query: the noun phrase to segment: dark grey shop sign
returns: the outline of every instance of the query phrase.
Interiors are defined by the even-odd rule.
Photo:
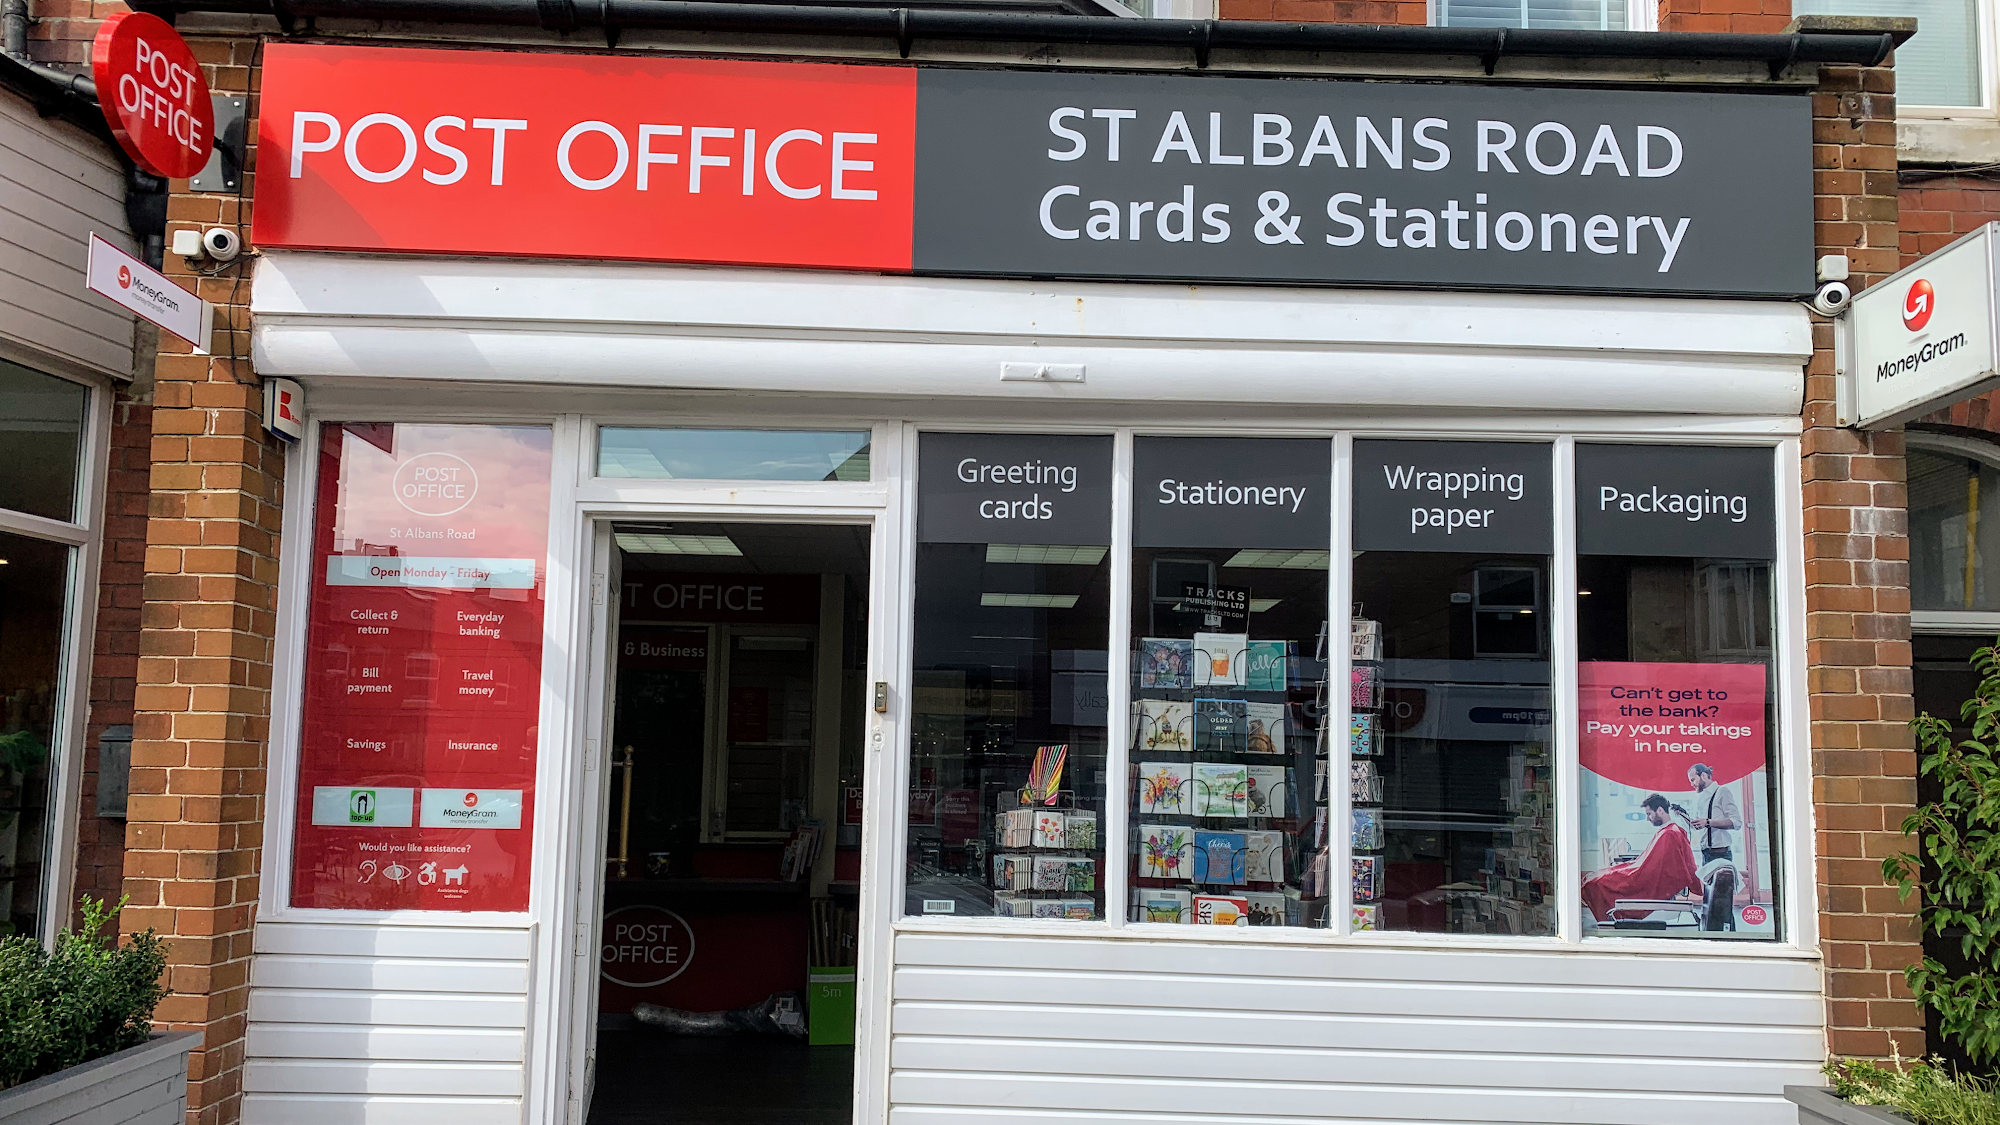
[[[1137,437],[1134,446],[1134,542],[1137,547],[1284,549],[1324,549],[1329,537],[1332,446],[1326,439]]]
[[[1357,440],[1353,446],[1354,548],[1360,550],[1524,554],[1548,554],[1553,548],[1552,446],[1520,442]]]
[[[919,538],[921,542],[1057,545],[1109,545],[1111,532],[1111,480],[1113,439],[1109,436],[925,433],[919,437]]]
[[[1577,551],[1584,554],[1771,559],[1775,557],[1774,462],[1771,448],[1651,445],[1579,444],[1576,448]]]
[[[1806,96],[1332,81],[923,69],[920,73],[912,266],[916,272],[1789,296],[1812,290],[1810,111]]]

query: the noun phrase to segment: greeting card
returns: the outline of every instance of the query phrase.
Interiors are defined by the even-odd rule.
[[[1288,690],[1290,641],[1250,640],[1247,649],[1247,667],[1244,686],[1249,690],[1278,692]]]
[[[1096,911],[1094,901],[1086,898],[1059,900],[1064,912],[1060,916],[1072,920],[1091,920],[1095,918]]]
[[[1383,856],[1355,856],[1351,858],[1352,870],[1352,896],[1355,900],[1366,901],[1380,897],[1383,890]]]
[[[1039,899],[1032,901],[1032,916],[1036,918],[1064,918],[1068,917],[1067,901],[1060,899]]]
[[[1187,752],[1194,748],[1194,729],[1193,708],[1187,701],[1137,700],[1134,706],[1135,718],[1134,750],[1141,751]]]
[[[1032,863],[1033,881],[1032,889],[1038,891],[1065,892],[1068,888],[1068,878],[1069,858],[1062,856],[1036,856]]]
[[[1377,772],[1374,762],[1367,760],[1354,760],[1350,764],[1351,801],[1358,804],[1382,803],[1384,790],[1383,780]]]
[[[1196,925],[1249,926],[1249,904],[1247,899],[1241,896],[1199,894],[1194,896],[1194,913]]]
[[[1010,891],[1028,890],[1032,887],[1032,856],[1005,853],[992,856],[994,877],[993,884],[996,889]]]
[[[998,821],[1001,837],[1000,846],[1007,848],[1031,847],[1035,845],[1036,810],[1029,808],[1015,808],[1000,814]]]
[[[1244,686],[1246,680],[1248,639],[1246,634],[1197,632],[1192,640],[1194,660],[1193,664],[1194,686]]]
[[[1248,731],[1248,714],[1246,702],[1239,700],[1198,698],[1194,701],[1196,750],[1208,753],[1239,753],[1245,751]]]
[[[1245,882],[1245,841],[1242,833],[1195,831],[1193,881],[1213,884],[1240,885]]]
[[[1351,849],[1357,851],[1366,851],[1384,848],[1383,826],[1380,817],[1381,809],[1352,809],[1351,838]]]
[[[1351,706],[1355,708],[1374,710],[1379,706],[1379,681],[1377,668],[1373,665],[1354,665],[1351,670]]]
[[[1244,869],[1245,881],[1253,883],[1281,883],[1285,881],[1284,868],[1284,833],[1272,831],[1253,831],[1244,833]]]
[[[1140,688],[1184,688],[1192,686],[1193,644],[1192,640],[1169,638],[1141,638],[1136,662]]]
[[[1357,932],[1378,930],[1379,912],[1379,904],[1356,904],[1351,907],[1351,930]]]
[[[1249,815],[1248,784],[1248,766],[1236,763],[1194,763],[1193,768],[1193,815],[1200,817],[1244,817]]]
[[[1034,900],[1011,892],[1001,891],[994,894],[994,907],[997,915],[1005,917],[1032,917]]]
[[[1034,835],[1033,846],[1045,848],[1065,848],[1067,817],[1063,812],[1036,810],[1030,810],[1034,816]]]
[[[1242,896],[1246,903],[1249,926],[1282,926],[1288,924],[1287,896],[1281,893],[1268,893],[1252,892]]]
[[[1247,788],[1248,816],[1282,817],[1292,815],[1292,801],[1289,769],[1281,766],[1262,766],[1254,765],[1247,768],[1248,781]]]
[[[1066,860],[1065,886],[1061,888],[1067,892],[1087,892],[1096,890],[1096,863],[1093,859],[1071,857]]]
[[[1159,879],[1188,879],[1192,877],[1194,853],[1194,830],[1186,827],[1160,824],[1144,824],[1139,827],[1140,851],[1140,877]]]
[[[1247,702],[1243,704],[1246,716],[1246,749],[1252,753],[1283,754],[1285,747],[1287,705],[1280,703]]]
[[[1192,922],[1192,894],[1186,891],[1145,888],[1138,891],[1139,901],[1139,921],[1152,923],[1185,924]]]
[[[1193,794],[1189,781],[1189,767],[1186,763],[1163,762],[1141,762],[1137,789],[1140,813],[1146,815],[1188,815]]]
[[[1093,812],[1073,812],[1065,816],[1065,847],[1070,849],[1095,850],[1098,846],[1098,835],[1097,814]]]
[[[1378,716],[1357,713],[1350,716],[1350,744],[1351,754],[1355,756],[1372,756],[1380,753]]]

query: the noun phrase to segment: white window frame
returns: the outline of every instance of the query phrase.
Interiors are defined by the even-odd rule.
[[[1652,32],[1658,30],[1658,0],[1624,0],[1626,11],[1626,26],[1623,30],[1638,32]],[[1449,26],[1443,23],[1443,11],[1447,0],[1427,0],[1427,22],[1429,26]]]
[[[1976,635],[1990,637],[2000,634],[2000,611],[1952,610],[1922,610],[1913,607],[1911,611],[1912,633],[1952,635]],[[2000,446],[1969,437],[1913,429],[1905,432],[1906,449],[1973,459],[2000,469]]]
[[[1484,948],[1736,956],[1814,956],[1818,938],[1812,839],[1811,773],[1805,680],[1802,489],[1797,438],[1642,421],[1608,427],[1601,420],[1506,430],[1475,420],[1455,428],[1428,421],[1392,425],[1359,420],[1303,426],[1123,425],[907,423],[903,460],[914,467],[920,432],[1107,434],[1114,436],[1112,570],[1105,812],[1104,918],[1088,921],[908,916],[902,913],[906,817],[896,814],[894,928],[898,932],[1034,933],[1123,936],[1148,940],[1438,948]],[[1351,558],[1351,443],[1358,438],[1531,441],[1550,444],[1556,497],[1550,574],[1552,698],[1555,708],[1558,932],[1550,937],[1350,931],[1347,833],[1330,828],[1330,925],[1323,928],[1231,928],[1131,922],[1127,919],[1129,775],[1131,498],[1132,445],[1138,436],[1309,437],[1329,439],[1333,446],[1332,558]],[[1579,441],[1649,444],[1743,445],[1771,449],[1776,507],[1773,585],[1776,745],[1771,768],[1776,772],[1778,830],[1771,838],[1773,868],[1780,882],[1781,935],[1774,941],[1691,937],[1584,936],[1581,914],[1580,766],[1577,715],[1574,445]],[[1329,575],[1330,681],[1346,682],[1352,567],[1335,565]],[[901,594],[903,626],[913,625],[916,530],[910,519],[904,525],[907,588]],[[1329,792],[1329,824],[1345,826],[1350,809],[1348,788],[1333,777]],[[1346,692],[1335,690],[1326,722],[1343,731],[1350,711]],[[907,783],[909,747],[902,746],[895,764],[897,792]],[[903,481],[913,506],[917,482]]]
[[[56,725],[51,739],[42,882],[39,891],[39,940],[51,947],[58,932],[68,927],[74,905],[78,829],[81,818],[81,782],[90,722],[90,689],[95,643],[104,504],[108,475],[111,404],[116,392],[109,378],[77,373],[68,365],[59,368],[8,349],[0,357],[37,373],[83,387],[88,392],[79,444],[73,520],[59,520],[0,507],[0,531],[72,548],[65,599],[64,624],[57,674],[59,696]]]

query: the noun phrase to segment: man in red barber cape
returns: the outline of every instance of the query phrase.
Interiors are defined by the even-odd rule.
[[[1642,805],[1647,821],[1659,830],[1636,861],[1611,866],[1583,880],[1582,898],[1595,919],[1601,923],[1612,921],[1614,904],[1620,899],[1669,900],[1688,892],[1699,898],[1702,885],[1687,832],[1672,818],[1668,800],[1657,793],[1646,798]]]

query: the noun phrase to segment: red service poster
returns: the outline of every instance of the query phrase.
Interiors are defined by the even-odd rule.
[[[1776,887],[1769,788],[1768,670],[1762,663],[1581,662],[1578,667],[1583,831],[1582,898],[1595,934],[1626,930],[1646,937],[1777,937]]]
[[[549,427],[461,425],[349,424],[323,428],[316,505],[292,893],[294,906],[377,910],[518,911],[527,910],[538,733],[552,445]]]

